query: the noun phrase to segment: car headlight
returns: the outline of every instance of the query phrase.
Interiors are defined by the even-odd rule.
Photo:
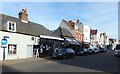
[[[61,56],[63,54],[57,54]]]

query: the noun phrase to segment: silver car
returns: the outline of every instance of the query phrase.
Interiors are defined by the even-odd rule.
[[[120,44],[117,44],[115,49],[114,54],[116,56],[120,56]]]

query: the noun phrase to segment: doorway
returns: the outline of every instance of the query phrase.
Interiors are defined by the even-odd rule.
[[[28,59],[29,57],[33,57],[33,45],[27,45],[27,55]]]

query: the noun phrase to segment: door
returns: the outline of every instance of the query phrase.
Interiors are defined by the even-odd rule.
[[[27,57],[33,57],[33,46],[31,45],[27,45]]]

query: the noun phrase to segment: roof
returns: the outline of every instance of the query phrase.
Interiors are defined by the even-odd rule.
[[[0,30],[2,30],[2,16],[0,14]]]
[[[71,21],[67,21],[63,19],[64,22],[72,29],[74,29],[74,25],[75,23],[70,20]]]
[[[28,21],[28,23],[25,23],[21,21],[19,18],[13,17],[12,16],[4,15],[4,14],[0,14],[0,17],[2,17],[2,24],[0,24],[0,26],[1,28],[0,28],[0,30],[7,31],[7,29],[5,28],[7,25],[4,24],[7,23],[7,22],[9,20],[9,21],[16,22],[16,33],[29,34],[29,35],[50,35],[50,36],[54,36],[51,31],[50,31],[42,25],[37,23],[34,23],[34,22]],[[2,27],[1,27],[2,26]]]
[[[73,38],[73,36],[68,29],[62,28],[64,27],[60,27],[54,31],[53,34],[65,37],[69,37]]]

